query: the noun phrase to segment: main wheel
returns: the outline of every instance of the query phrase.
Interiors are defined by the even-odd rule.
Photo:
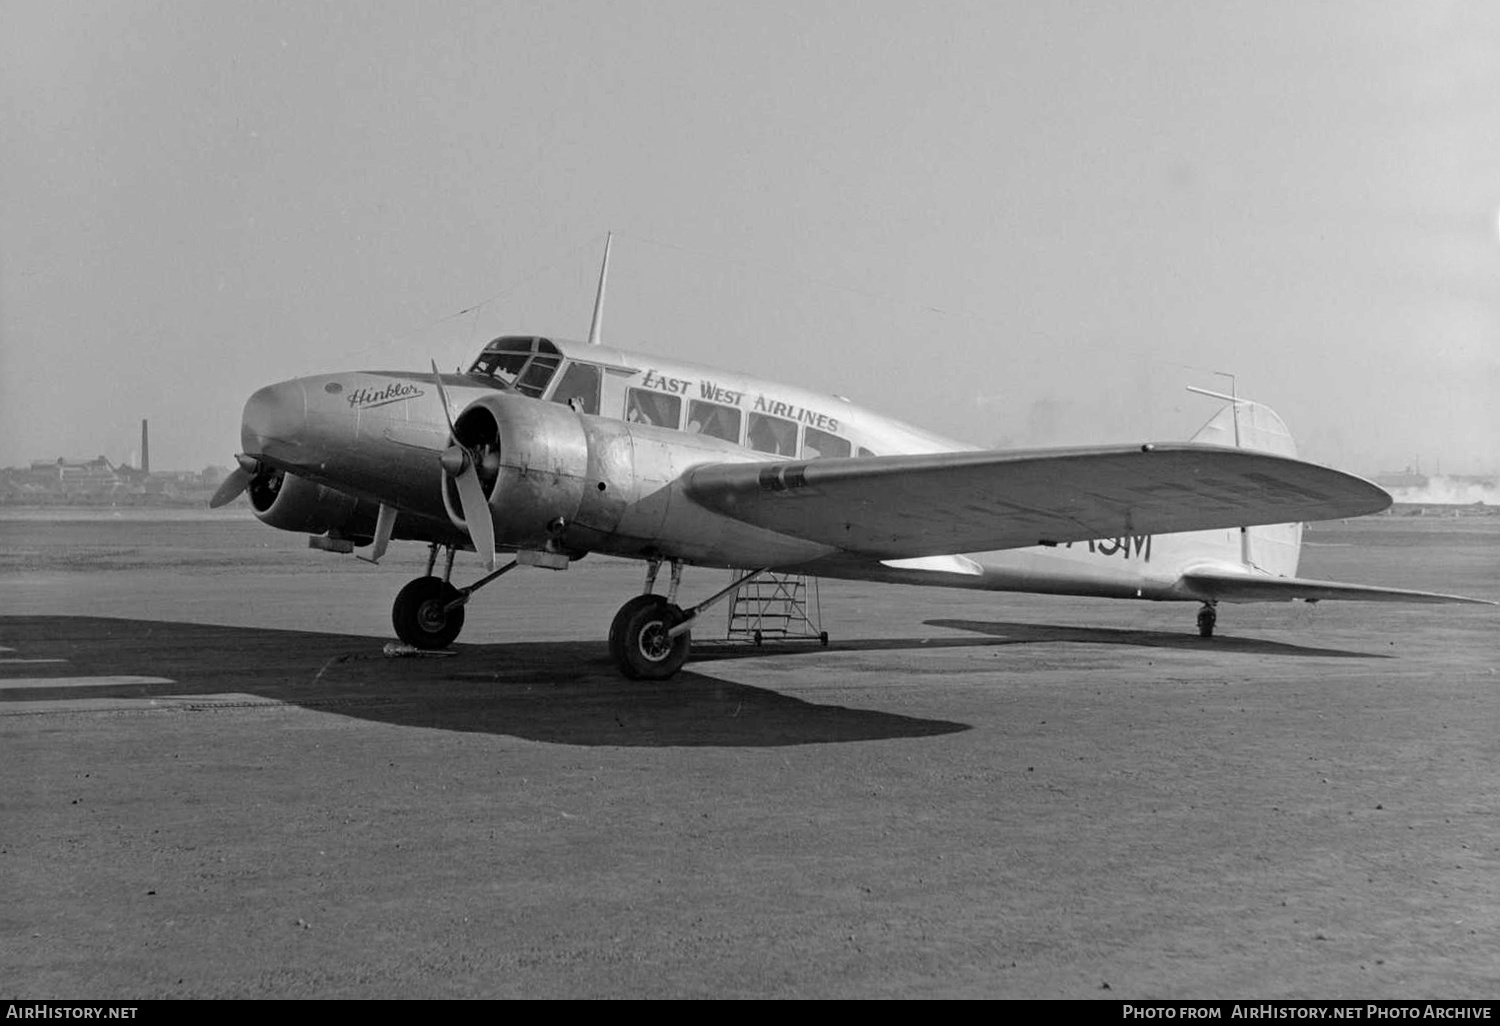
[[[420,649],[442,649],[452,643],[460,633],[465,620],[465,610],[462,605],[447,611],[446,606],[460,596],[458,590],[434,575],[414,579],[401,589],[393,603],[392,620],[396,635],[404,642]]]
[[[608,639],[610,654],[615,663],[623,668],[624,651],[623,646],[623,637],[626,626],[631,616],[641,609],[657,605],[668,604],[664,596],[648,593],[636,596],[626,602],[616,614],[610,626]]]
[[[1212,637],[1216,623],[1216,610],[1212,607],[1206,605],[1200,609],[1197,618],[1197,625],[1200,636],[1205,638]]]
[[[617,643],[612,635],[612,647],[618,647],[617,664],[623,673],[631,679],[664,680],[674,675],[686,661],[690,647],[690,632],[684,632],[674,637],[668,635],[669,629],[683,621],[684,614],[680,607],[669,603],[662,596],[639,596],[622,608],[616,620],[621,623]],[[641,602],[640,599],[655,599],[651,602]]]

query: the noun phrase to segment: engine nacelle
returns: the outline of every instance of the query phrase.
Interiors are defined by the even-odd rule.
[[[455,422],[458,440],[479,456],[481,484],[492,511],[497,547],[557,551],[581,556],[602,535],[614,531],[623,499],[606,498],[611,488],[627,488],[633,479],[628,436],[614,429],[618,423],[582,417],[568,407],[517,395],[487,396],[470,405]],[[465,526],[454,481],[445,478],[444,503],[456,526]],[[617,455],[608,468],[601,463],[599,456]],[[611,444],[618,437],[624,444]]]
[[[263,467],[252,479],[247,490],[255,515],[263,522],[278,529],[316,534],[333,532],[343,537],[366,540],[373,536],[378,507],[346,493],[273,468]]]
[[[494,527],[497,548],[542,552],[575,558],[591,551],[646,558],[661,555],[733,566],[802,562],[826,553],[828,548],[736,522],[701,506],[682,493],[682,475],[703,463],[762,462],[768,457],[714,437],[578,413],[564,405],[507,392],[478,398],[461,413],[455,424],[458,439],[477,459],[479,476]],[[452,523],[466,530],[455,480],[443,474],[443,501]]]

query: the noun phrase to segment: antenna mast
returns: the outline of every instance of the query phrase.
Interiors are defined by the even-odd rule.
[[[613,232],[608,232],[606,239],[606,245],[600,275],[588,339],[588,345],[601,345],[602,333],[602,319],[606,288],[607,276]]]

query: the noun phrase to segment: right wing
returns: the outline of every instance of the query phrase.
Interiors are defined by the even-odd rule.
[[[685,495],[703,507],[765,529],[881,559],[900,559],[1053,544],[1102,538],[1353,517],[1384,510],[1392,500],[1381,488],[1352,475],[1271,453],[1189,443],[1025,451],[983,451],[696,466],[683,476]]]

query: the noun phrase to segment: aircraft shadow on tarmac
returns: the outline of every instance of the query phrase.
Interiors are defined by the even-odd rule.
[[[13,702],[75,702],[80,699],[140,700],[144,709],[170,699],[174,705],[205,709],[267,701],[395,725],[512,736],[537,741],[575,745],[760,747],[934,736],[970,729],[966,724],[808,702],[769,690],[719,680],[686,669],[668,682],[631,682],[619,676],[602,641],[460,645],[452,656],[385,657],[385,639],[293,631],[93,617],[0,617],[0,644],[15,649],[14,656],[61,661],[4,668],[0,678],[0,715]],[[3,687],[5,679],[24,676],[71,679],[69,686]],[[79,676],[167,678],[165,683],[77,684]]]
[[[1295,645],[1279,642],[1219,635],[1207,640],[1194,634],[1114,628],[1099,628],[948,619],[923,621],[928,626],[961,630],[991,636],[1000,644],[1021,644],[1067,642],[1175,649],[1224,654],[1243,654],[1300,657],[1383,659],[1393,658],[1388,654]]]

